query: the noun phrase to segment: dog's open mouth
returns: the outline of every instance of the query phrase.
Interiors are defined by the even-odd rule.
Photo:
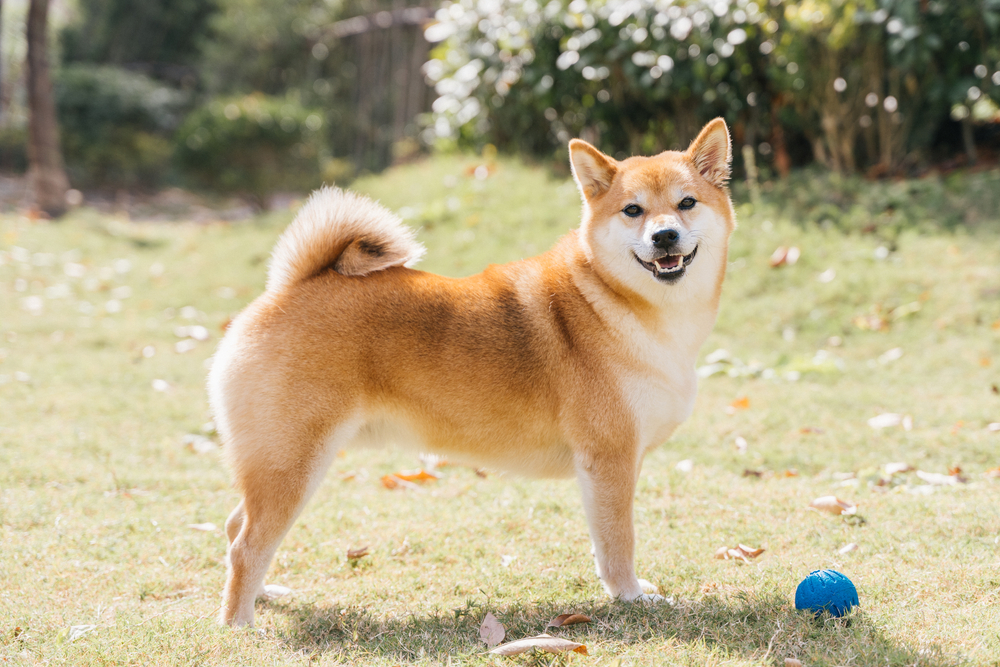
[[[689,255],[669,254],[649,262],[644,261],[637,256],[636,259],[643,267],[652,273],[655,278],[662,281],[672,282],[681,276],[685,271],[686,267],[690,265],[697,253],[697,246]]]

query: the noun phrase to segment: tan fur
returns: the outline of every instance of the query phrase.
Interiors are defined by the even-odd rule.
[[[233,322],[216,355],[209,379],[210,398],[234,480],[244,498],[227,521],[229,571],[221,620],[235,625],[252,624],[254,601],[276,548],[326,471],[334,451],[349,445],[395,441],[459,460],[531,476],[577,476],[583,495],[598,573],[609,594],[622,600],[653,599],[633,568],[632,497],[645,451],[666,440],[691,411],[696,390],[695,357],[714,322],[734,215],[724,183],[731,151],[724,122],[711,122],[686,152],[616,161],[584,142],[571,141],[570,156],[583,199],[582,225],[541,256],[497,267],[460,280],[407,269],[423,250],[393,215],[363,197],[328,189],[313,196],[277,244],[266,291]],[[640,263],[656,253],[649,235],[666,228],[677,229],[679,254],[697,253],[677,281],[665,284]],[[644,214],[627,218],[622,208],[640,199]],[[689,212],[676,208],[685,196],[699,200]]]

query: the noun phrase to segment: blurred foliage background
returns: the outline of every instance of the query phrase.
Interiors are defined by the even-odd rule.
[[[1000,0],[522,0],[465,0],[423,4],[406,0],[63,0],[54,2],[51,23],[56,97],[67,169],[74,187],[106,189],[182,187],[243,194],[262,206],[275,191],[309,189],[325,181],[345,182],[428,150],[493,147],[560,164],[569,138],[581,136],[617,157],[685,146],[704,122],[721,115],[730,123],[738,148],[737,173],[754,172],[763,182],[809,164],[834,173],[877,177],[918,174],[972,164],[996,164],[1000,132]],[[5,0],[0,49],[0,170],[24,171],[26,134],[23,29],[27,0]]]

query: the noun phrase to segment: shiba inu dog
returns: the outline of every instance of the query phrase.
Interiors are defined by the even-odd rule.
[[[719,118],[706,125],[687,150],[616,161],[580,139],[569,144],[573,174],[583,199],[582,223],[542,256],[489,268],[467,279],[446,278],[408,268],[425,252],[394,214],[364,197],[329,188],[315,192],[276,244],[265,291],[234,320],[218,349],[209,377],[209,392],[225,455],[243,499],[227,519],[228,571],[221,621],[233,625],[253,624],[254,603],[277,547],[323,477],[336,451],[353,444],[398,441],[457,460],[531,476],[577,477],[581,489],[599,578],[610,595],[624,601],[659,599],[653,586],[635,576],[632,505],[636,483],[645,452],[666,440],[692,410],[696,392],[695,356],[715,321],[735,217],[726,185],[730,173],[731,145],[726,123]]]

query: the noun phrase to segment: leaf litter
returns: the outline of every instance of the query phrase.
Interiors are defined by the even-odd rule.
[[[762,554],[765,550],[764,548],[756,548],[741,544],[738,544],[736,548],[731,548],[724,546],[716,550],[715,555],[715,559],[724,560],[734,560],[739,564],[750,564],[750,560],[755,558]]]
[[[588,623],[592,620],[590,617],[583,614],[573,613],[564,613],[555,617],[547,624],[546,628],[551,627],[561,627],[583,623]]]
[[[506,635],[506,630],[502,623],[491,613],[488,611],[480,627],[479,632],[481,640],[485,642],[489,648],[493,648],[502,642]]]
[[[840,499],[835,496],[823,496],[812,501],[809,505],[809,508],[837,515],[852,515],[857,513],[857,506],[853,503]]]
[[[549,653],[555,653],[576,652],[584,655],[588,654],[586,645],[543,633],[540,635],[510,642],[496,647],[488,652],[497,655],[509,656],[518,655],[535,649]]]

